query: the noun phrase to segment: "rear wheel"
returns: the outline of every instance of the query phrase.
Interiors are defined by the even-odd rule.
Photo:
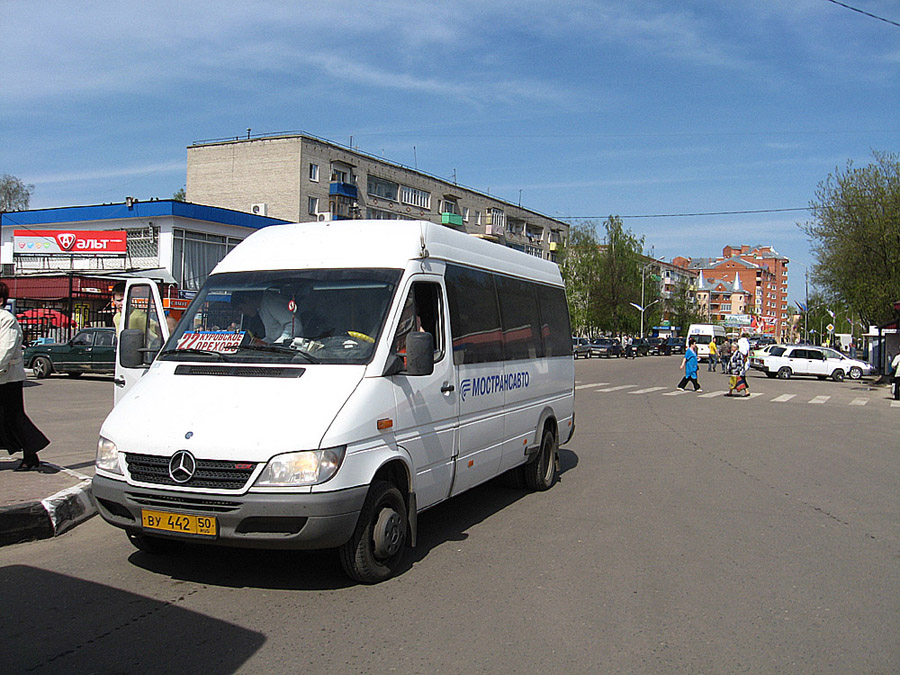
[[[523,476],[526,487],[531,490],[544,491],[552,487],[558,475],[558,443],[555,435],[550,429],[546,429],[543,435],[540,449],[536,458],[522,467]]]
[[[389,482],[379,480],[372,483],[362,509],[354,532],[349,541],[340,547],[339,551],[342,567],[348,576],[361,583],[372,584],[388,579],[399,570],[405,550],[408,525],[408,516],[405,502],[399,490]]]
[[[780,379],[790,379],[792,375],[792,369],[786,366],[782,366],[779,370],[777,374]]]
[[[831,376],[834,382],[842,382],[845,376],[844,371],[840,369],[836,369]]]
[[[32,361],[32,368],[37,379],[43,379],[49,376],[53,372],[51,361],[45,357],[39,356]]]

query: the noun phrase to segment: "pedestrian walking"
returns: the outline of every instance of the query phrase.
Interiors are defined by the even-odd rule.
[[[726,373],[728,369],[727,367],[731,358],[732,350],[732,342],[727,338],[719,350],[719,359],[722,365],[722,374]]]
[[[24,407],[23,389],[25,377],[24,362],[22,345],[23,337],[22,331],[14,315],[5,309],[9,296],[8,286],[0,281],[0,449],[5,449],[11,454],[22,451],[24,457],[14,471],[25,471],[38,468],[41,464],[37,453],[48,445],[49,441],[27,416]]]
[[[690,337],[685,351],[685,355],[681,364],[680,368],[684,370],[685,374],[678,386],[681,391],[685,391],[687,384],[691,381],[695,392],[702,392],[698,379],[698,363],[695,339]]]
[[[711,342],[710,340],[709,349],[708,372],[716,372],[716,367],[718,359],[718,348],[714,338]]]
[[[746,376],[749,366],[749,342],[745,338],[741,338],[738,343],[732,354],[728,364],[729,382],[729,390],[724,396],[739,396],[750,397],[749,387]]]
[[[635,358],[632,341],[632,339],[629,335],[624,338],[625,342],[625,354],[626,358]]]
[[[893,396],[894,400],[900,400],[900,351],[894,357],[891,363],[891,369],[893,389]]]

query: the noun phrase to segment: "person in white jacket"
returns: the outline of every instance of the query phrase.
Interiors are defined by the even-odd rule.
[[[894,400],[900,400],[900,351],[894,356],[891,365],[891,370],[893,389],[893,394]]]
[[[23,338],[21,329],[14,315],[5,309],[9,294],[8,286],[0,281],[0,449],[4,448],[10,453],[23,452],[23,459],[14,471],[25,471],[38,468],[41,464],[37,453],[48,445],[50,441],[33,423],[26,414],[24,407],[23,389],[25,376],[22,342]]]

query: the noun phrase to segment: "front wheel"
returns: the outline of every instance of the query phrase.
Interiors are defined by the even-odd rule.
[[[862,372],[861,368],[855,366],[850,368],[848,375],[851,380],[859,380],[862,376]]]
[[[52,363],[45,357],[36,357],[33,361],[31,366],[37,379],[43,379],[49,376],[52,372]]]
[[[524,481],[526,486],[529,490],[540,491],[548,490],[555,482],[558,475],[558,444],[556,436],[550,429],[546,429],[543,435],[540,449],[536,458],[522,467]]]
[[[399,490],[389,482],[379,480],[372,483],[362,508],[355,530],[349,541],[342,545],[339,550],[342,567],[348,576],[361,583],[372,584],[388,579],[399,570],[405,550],[408,525],[408,516],[405,502]]]

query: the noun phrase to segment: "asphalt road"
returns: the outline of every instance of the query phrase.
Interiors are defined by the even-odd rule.
[[[752,399],[723,399],[724,376],[699,372],[705,395],[675,393],[680,356],[577,362],[577,437],[562,450],[562,480],[547,493],[531,494],[493,481],[420,516],[420,541],[401,576],[372,587],[349,584],[332,553],[267,552],[193,548],[175,557],[154,557],[135,551],[121,533],[96,518],[59,538],[0,548],[0,668],[4,672],[154,672],[189,669],[205,672],[637,672],[898,672],[900,668],[900,445],[900,409],[891,406],[886,389],[868,389],[864,384],[751,378]],[[30,410],[41,407],[34,391],[28,393]],[[97,396],[110,394],[105,389],[86,387]]]

